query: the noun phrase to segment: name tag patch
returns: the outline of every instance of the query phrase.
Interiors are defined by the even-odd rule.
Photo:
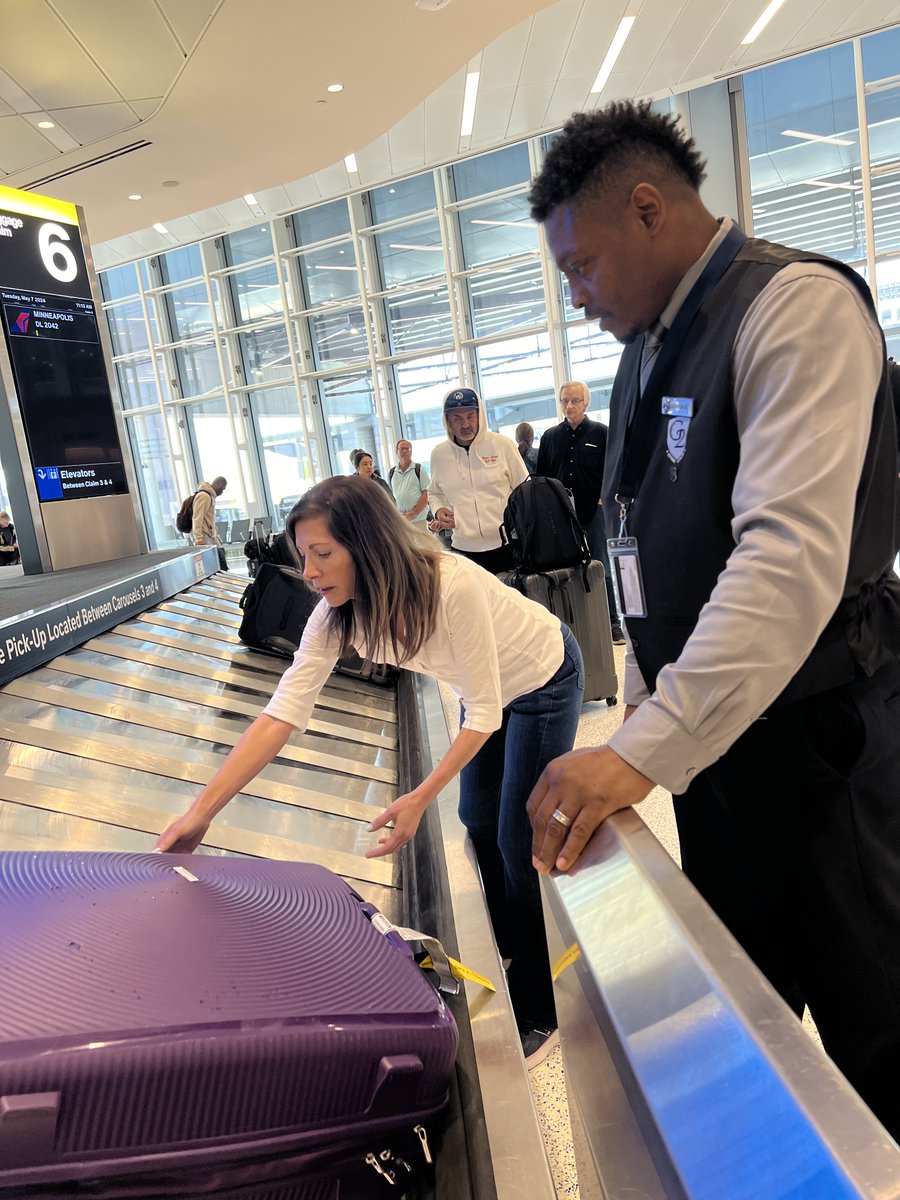
[[[677,468],[684,456],[691,421],[693,414],[694,398],[665,396],[661,400],[661,414],[669,417],[666,442],[666,453],[670,463],[669,476],[674,483],[677,479]]]

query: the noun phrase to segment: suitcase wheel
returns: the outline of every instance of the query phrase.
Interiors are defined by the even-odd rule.
[[[610,696],[606,698],[606,702],[609,707],[617,706],[617,696]]]

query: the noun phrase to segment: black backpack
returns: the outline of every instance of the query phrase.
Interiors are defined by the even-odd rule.
[[[895,421],[897,427],[898,455],[900,455],[900,363],[891,357],[888,357],[887,361],[888,369],[888,376],[892,392]]]
[[[193,519],[193,507],[194,499],[197,493],[195,492],[185,499],[175,518],[175,525],[177,530],[182,533],[189,533],[192,531]]]
[[[557,478],[536,475],[530,477],[510,492],[499,534],[505,546],[510,544],[517,571],[531,573],[579,566],[584,567],[591,561],[591,554],[584,531],[578,521],[571,493]]]

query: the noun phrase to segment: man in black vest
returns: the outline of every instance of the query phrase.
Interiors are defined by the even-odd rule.
[[[612,395],[603,500],[608,534],[628,538],[614,562],[626,594],[625,721],[604,746],[574,752],[548,765],[529,802],[538,869],[571,868],[588,838],[608,814],[641,801],[656,783],[673,792],[684,870],[781,993],[799,1010],[806,1001],[829,1054],[896,1138],[900,1135],[900,753],[900,582],[892,568],[898,544],[896,433],[883,339],[868,289],[856,272],[824,256],[746,238],[730,219],[716,220],[699,199],[705,163],[671,116],[652,113],[649,104],[620,103],[572,118],[554,142],[530,193],[531,209],[570,288],[572,303],[625,344]]]
[[[620,624],[607,553],[601,498],[608,431],[606,425],[585,416],[591,400],[588,386],[580,381],[568,381],[559,388],[559,402],[563,415],[562,423],[545,430],[541,438],[537,458],[536,474],[558,478],[572,493],[578,520],[585,532],[593,558],[603,563],[613,644],[622,645],[626,641]]]

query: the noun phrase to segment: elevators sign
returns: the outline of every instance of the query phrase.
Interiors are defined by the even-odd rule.
[[[0,186],[0,319],[14,377],[22,421],[40,503],[124,494],[128,491],[121,448],[76,206],[68,203]]]

